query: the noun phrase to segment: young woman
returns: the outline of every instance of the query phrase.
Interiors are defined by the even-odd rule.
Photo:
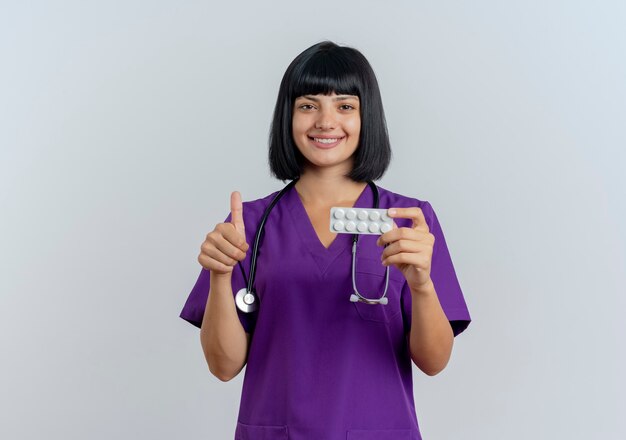
[[[236,432],[236,440],[383,440],[421,440],[413,399],[412,362],[427,375],[436,375],[449,361],[454,339],[471,321],[437,217],[429,202],[401,195],[372,184],[386,172],[391,154],[379,88],[371,66],[359,51],[324,41],[305,50],[292,61],[281,82],[270,134],[269,159],[272,175],[289,183],[284,189],[257,200],[242,203],[239,192],[231,193],[231,213],[206,236],[198,259],[203,268],[180,316],[201,329],[201,342],[210,371],[223,382],[232,379],[247,365]],[[395,224],[392,230],[378,235],[337,234],[330,230],[330,207],[385,208]]]

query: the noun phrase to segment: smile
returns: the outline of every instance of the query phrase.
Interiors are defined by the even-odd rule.
[[[324,138],[308,136],[309,139],[316,147],[325,149],[334,147],[340,143],[346,136],[329,138]]]
[[[342,138],[310,138],[312,139],[316,142],[318,142],[326,144],[331,144],[336,142],[340,140]]]

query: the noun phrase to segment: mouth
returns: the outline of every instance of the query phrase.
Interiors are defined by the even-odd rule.
[[[336,137],[318,137],[308,136],[309,140],[316,146],[320,148],[331,148],[339,144],[346,136]]]

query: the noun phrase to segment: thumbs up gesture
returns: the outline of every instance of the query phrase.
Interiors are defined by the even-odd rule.
[[[206,269],[218,274],[232,274],[232,270],[238,261],[242,261],[245,257],[249,246],[246,241],[245,231],[245,227],[243,219],[243,206],[241,196],[239,192],[236,191],[231,194],[230,206],[231,210],[231,222],[221,223],[217,224],[213,231],[207,234],[205,241],[201,244],[201,252],[198,258],[199,263]]]

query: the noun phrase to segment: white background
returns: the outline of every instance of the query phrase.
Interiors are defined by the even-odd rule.
[[[267,134],[280,79],[289,62],[305,48],[326,38],[361,50],[374,67],[380,84],[394,153],[392,165],[379,185],[431,203],[439,216],[473,322],[456,340],[452,359],[443,373],[429,378],[414,367],[416,409],[424,439],[626,439],[623,419],[626,363],[624,332],[626,245],[625,143],[626,99],[626,6],[620,1],[370,1],[178,2],[126,1],[3,2],[0,8],[0,377],[1,439],[225,439],[233,437],[243,374],[224,384],[208,373],[196,328],[177,317],[200,269],[196,259],[203,237],[228,214],[230,191],[239,190],[247,201],[280,189],[284,183],[270,178],[267,163]]]

